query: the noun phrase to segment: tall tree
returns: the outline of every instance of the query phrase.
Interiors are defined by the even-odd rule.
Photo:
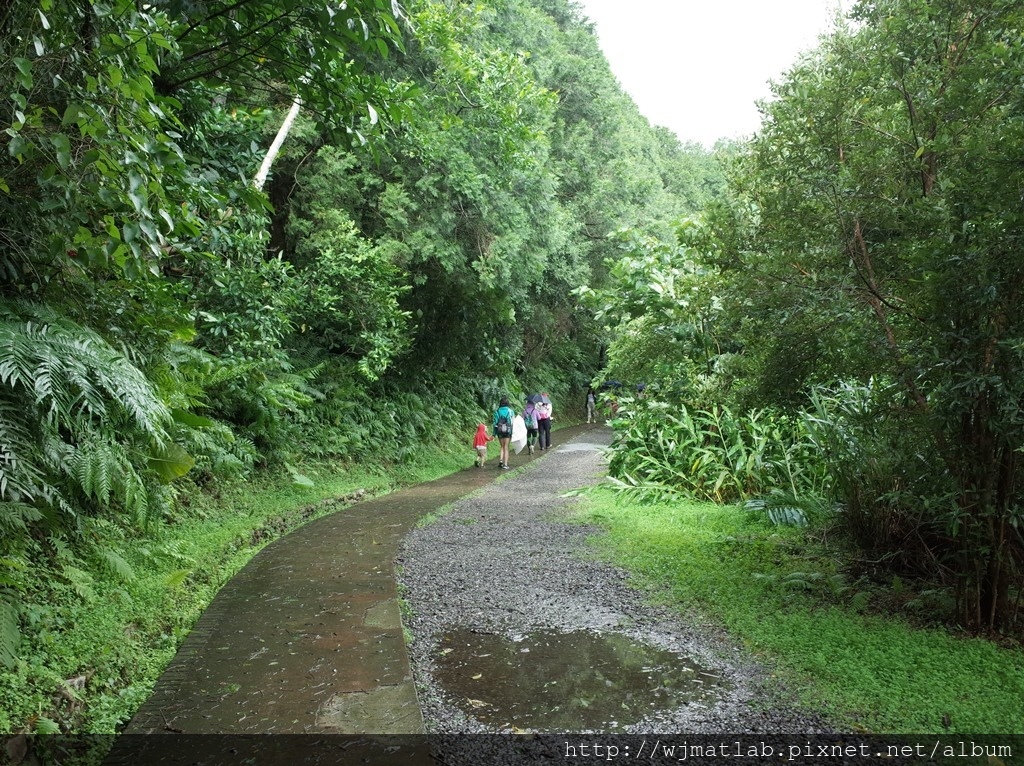
[[[959,579],[963,621],[977,628],[1007,627],[1013,615],[1011,583],[1020,581],[1024,554],[1019,446],[1024,438],[1022,355],[1024,266],[1016,251],[1024,229],[1019,168],[1024,149],[1019,79],[1024,69],[1024,11],[1009,1],[876,0],[858,3],[851,31],[839,32],[819,51],[796,66],[777,88],[753,148],[750,189],[758,211],[754,250],[734,255],[756,279],[738,281],[750,318],[748,348],[768,337],[771,352],[786,354],[784,368],[813,371],[817,380],[874,380],[876,393],[859,432],[874,445],[846,467],[845,498],[854,517],[864,512],[875,520],[862,528],[876,537],[865,542],[907,549],[908,541],[923,541],[926,554]],[[887,477],[870,487],[862,460],[887,461]]]

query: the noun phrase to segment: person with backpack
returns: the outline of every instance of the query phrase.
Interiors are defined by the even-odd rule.
[[[508,470],[509,447],[512,436],[513,424],[515,413],[511,407],[507,396],[502,396],[498,408],[494,413],[493,426],[493,436],[498,439],[500,447],[499,468]]]
[[[538,435],[538,424],[537,417],[538,413],[535,404],[532,400],[528,400],[524,409],[523,416],[524,424],[527,430],[527,444],[528,454],[533,454],[534,450],[534,444]]]

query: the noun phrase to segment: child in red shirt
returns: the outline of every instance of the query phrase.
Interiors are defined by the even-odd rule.
[[[480,468],[484,467],[487,455],[487,443],[495,438],[489,434],[487,429],[483,423],[479,423],[473,441],[473,445],[476,451],[477,456],[474,464]]]

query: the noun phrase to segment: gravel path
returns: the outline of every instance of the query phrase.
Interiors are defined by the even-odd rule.
[[[586,540],[600,530],[567,521],[573,500],[562,496],[567,491],[600,482],[606,466],[601,450],[611,436],[607,428],[587,431],[538,460],[454,504],[450,512],[409,534],[398,557],[400,588],[407,603],[406,626],[413,638],[410,651],[417,692],[428,732],[441,734],[519,731],[508,725],[485,724],[472,714],[474,702],[443,687],[437,676],[443,643],[454,630],[504,638],[513,643],[539,631],[609,633],[670,652],[720,675],[726,684],[717,699],[697,699],[651,712],[614,729],[629,734],[661,732],[806,734],[829,731],[820,719],[782,704],[784,696],[771,677],[722,632],[685,620],[663,608],[648,605],[643,593],[631,588],[622,569],[593,561]],[[533,725],[528,731],[543,733],[550,730]],[[585,727],[570,727],[573,732],[589,733]]]

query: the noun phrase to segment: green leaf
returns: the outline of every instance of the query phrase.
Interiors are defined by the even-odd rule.
[[[29,142],[12,131],[8,131],[8,134],[12,136],[8,146],[8,154],[12,157],[22,161],[25,151],[25,149],[30,146]]]
[[[164,585],[169,588],[174,588],[182,585],[186,580],[192,571],[184,568],[170,573],[164,580]]]
[[[63,169],[67,169],[71,164],[71,148],[69,139],[65,134],[57,133],[51,139],[51,143],[55,149],[59,166]]]
[[[14,65],[17,69],[17,74],[14,75],[14,79],[18,86],[24,90],[32,90],[32,61],[27,58],[14,58]]]
[[[139,232],[139,228],[138,224],[132,221],[127,221],[122,225],[123,239],[125,243],[132,244],[138,238]]]
[[[315,485],[312,479],[300,473],[292,466],[286,463],[285,466],[288,471],[291,475],[292,483],[298,486],[309,487],[314,487]]]
[[[216,421],[179,408],[175,408],[170,411],[175,422],[194,428],[208,428],[216,425]]]
[[[170,483],[184,475],[195,466],[195,461],[181,446],[171,442],[157,449],[149,456],[148,467],[155,472],[164,483]]]
[[[49,718],[41,716],[36,719],[35,729],[36,733],[44,735],[51,735],[60,734],[60,727],[56,722]]]
[[[111,549],[104,549],[99,552],[99,556],[105,567],[123,581],[128,582],[135,579],[135,574],[133,569],[129,563],[117,552]]]

